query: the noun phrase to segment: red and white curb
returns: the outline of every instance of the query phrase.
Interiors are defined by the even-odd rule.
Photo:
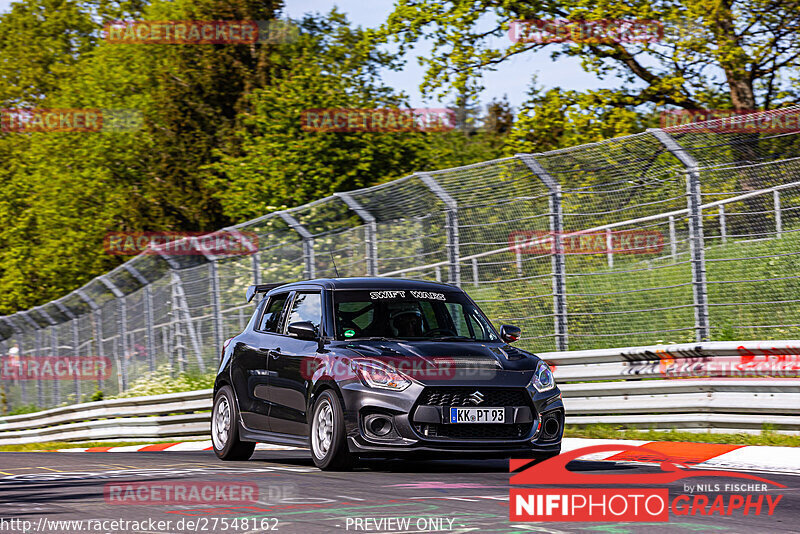
[[[565,452],[594,445],[609,444],[640,446],[660,453],[676,462],[699,468],[729,469],[778,472],[800,475],[800,448],[790,447],[756,446],[686,442],[680,442],[570,438],[565,438],[562,443],[562,452]],[[210,440],[204,441],[180,442],[113,447],[72,448],[44,451],[49,452],[184,452],[212,451],[212,444]],[[581,458],[583,460],[652,463],[652,456],[646,452],[639,454],[635,451],[612,452],[594,453]],[[305,450],[295,447],[258,443],[255,451]]]

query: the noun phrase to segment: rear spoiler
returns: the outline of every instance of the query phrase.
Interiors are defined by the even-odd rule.
[[[247,303],[251,301],[257,293],[266,293],[272,290],[286,284],[283,282],[279,283],[263,284],[253,285],[249,286],[246,291],[246,297]]]

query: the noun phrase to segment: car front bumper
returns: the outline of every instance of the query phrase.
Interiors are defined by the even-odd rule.
[[[548,456],[556,454],[560,451],[564,425],[564,408],[558,388],[540,393],[530,386],[528,374],[510,373],[490,382],[472,383],[441,382],[425,384],[415,383],[402,392],[368,388],[356,380],[341,386],[349,451],[360,456],[455,454],[459,457],[508,456],[518,455]],[[465,402],[465,394],[480,390],[486,398],[478,407],[504,407],[505,411],[505,424],[452,424],[447,422],[448,408],[452,406],[463,407],[477,407]],[[377,436],[367,428],[371,417],[383,418],[391,421],[391,432],[383,436]]]

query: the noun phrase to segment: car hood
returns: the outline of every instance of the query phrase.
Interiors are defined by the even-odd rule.
[[[343,348],[356,354],[353,355],[387,362],[394,365],[403,364],[407,367],[416,365],[418,369],[448,367],[458,374],[462,371],[473,372],[484,370],[488,372],[507,371],[533,371],[540,360],[533,354],[503,343],[491,343],[447,341],[372,341],[362,342],[354,341],[343,344]]]

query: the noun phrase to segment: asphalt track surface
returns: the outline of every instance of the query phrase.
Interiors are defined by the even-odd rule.
[[[510,523],[508,502],[509,486],[508,462],[500,460],[428,461],[373,460],[350,472],[321,472],[313,466],[306,451],[287,451],[258,451],[248,462],[221,462],[210,452],[115,453],[0,453],[0,533],[32,531],[42,533],[101,532],[183,533],[190,532],[246,533],[255,532],[313,533],[350,532],[444,532],[457,533],[562,532],[649,533],[696,532],[753,533],[800,532],[800,477],[769,472],[762,475],[788,488],[767,490],[770,494],[783,494],[772,516],[735,513],[731,516],[670,516],[669,523]],[[224,482],[258,484],[257,503],[245,505],[110,504],[103,489],[108,483],[158,483]],[[655,468],[604,462],[575,461],[569,469],[595,473],[642,473]],[[382,518],[411,518],[407,530],[396,523],[376,523]],[[670,485],[670,498],[683,493],[682,481]],[[70,528],[64,520],[83,520],[84,526]],[[95,531],[88,520],[108,521]],[[708,480],[693,478],[692,483],[720,483],[720,479]],[[117,520],[140,521],[139,525],[112,523]],[[171,521],[170,526],[157,526],[157,521]],[[233,519],[243,521],[234,528]]]

